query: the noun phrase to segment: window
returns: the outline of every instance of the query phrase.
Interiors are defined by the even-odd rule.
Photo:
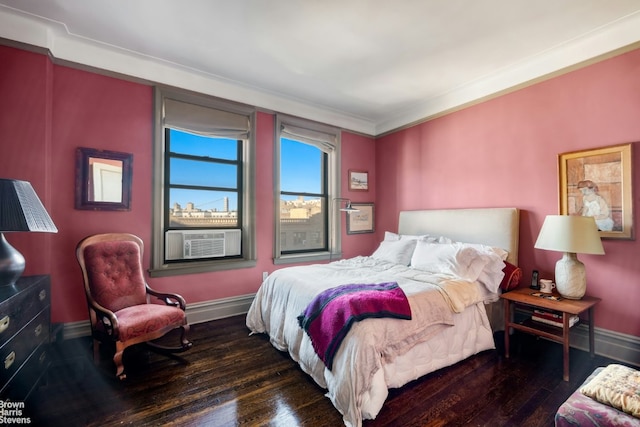
[[[337,196],[340,185],[339,167],[340,163],[339,134],[337,129],[300,119],[282,116],[276,116],[276,164],[275,171],[277,184],[276,233],[280,238],[276,245],[276,262],[282,262],[316,260],[329,258],[331,253],[340,251],[339,217],[331,210],[331,200]]]
[[[155,178],[154,195],[152,276],[183,274],[253,266],[255,262],[255,245],[253,185],[254,151],[250,134],[251,112],[248,108],[225,103],[208,97],[156,89],[156,136],[154,155]]]

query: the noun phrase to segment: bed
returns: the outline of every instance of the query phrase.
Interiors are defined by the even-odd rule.
[[[327,396],[342,415],[345,426],[362,426],[362,419],[375,419],[388,395],[388,388],[397,388],[428,373],[456,363],[482,351],[495,349],[493,332],[504,328],[497,283],[504,275],[497,276],[495,255],[499,256],[501,265],[517,265],[519,222],[519,211],[515,208],[486,208],[478,209],[417,210],[400,212],[397,232],[385,232],[385,237],[373,254],[329,263],[284,268],[274,272],[262,283],[247,314],[246,323],[252,333],[267,333],[274,348],[287,352],[318,385],[327,390]],[[392,284],[402,289],[410,306],[411,320],[396,317],[370,318],[352,323],[329,363],[317,349],[317,337],[312,341],[299,318],[320,295],[355,284]],[[484,269],[477,270],[478,258],[483,258]],[[449,263],[450,256],[461,262]]]

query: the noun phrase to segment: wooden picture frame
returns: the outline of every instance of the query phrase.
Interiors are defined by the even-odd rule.
[[[632,184],[632,143],[614,146],[559,154],[560,214],[565,215],[582,215],[595,217],[600,231],[601,238],[616,239],[634,239]]]
[[[355,212],[352,212],[347,215],[347,234],[352,234],[373,233],[375,230],[374,203],[352,203],[351,206],[359,211]]]
[[[349,191],[368,191],[369,187],[368,182],[368,172],[359,170],[349,170],[349,178],[348,176],[349,184]]]

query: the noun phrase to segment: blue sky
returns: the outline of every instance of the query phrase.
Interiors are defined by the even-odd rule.
[[[286,191],[303,192],[321,192],[320,178],[322,153],[319,149],[310,145],[298,143],[287,139],[283,139],[282,150],[282,172],[281,177],[282,189]],[[173,159],[171,165],[172,181],[190,185],[210,185],[224,187],[236,187],[235,167],[227,165],[212,165],[205,162],[186,161],[179,159]],[[211,139],[192,134],[171,130],[171,151],[200,156],[207,156],[232,160],[236,158],[236,140],[218,138],[213,145]],[[188,202],[193,202],[197,208],[206,210],[211,209],[223,210],[225,197],[229,197],[229,210],[237,210],[237,197],[234,193],[224,192],[208,192],[176,189],[171,191],[170,199],[171,207],[177,201],[184,209]]]

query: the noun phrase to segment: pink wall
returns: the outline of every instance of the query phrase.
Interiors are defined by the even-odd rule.
[[[514,206],[522,209],[521,221],[519,262],[527,278],[534,268],[540,270],[542,277],[553,277],[555,262],[561,254],[532,248],[546,214],[558,214],[558,188],[557,157],[560,153],[640,141],[640,49],[625,54],[380,138],[376,141],[377,204],[386,208],[378,217],[378,238],[387,230],[396,230],[398,211],[409,209]],[[637,307],[640,300],[640,241],[604,240],[605,256],[578,256],[587,266],[588,288],[587,293],[603,299],[596,311],[596,326],[640,337],[640,312]],[[635,224],[637,228],[640,206],[640,171],[636,170],[634,181]],[[633,166],[637,168],[640,163],[640,144],[634,144]]]
[[[359,135],[342,132],[342,197],[350,199],[354,203],[374,203],[374,220],[379,215],[379,207],[376,202],[377,175],[375,165],[375,148],[374,141],[370,138]],[[362,234],[346,235],[346,214],[341,215],[342,228],[343,258],[348,258],[360,255],[369,255],[377,248],[378,241],[376,234]],[[349,191],[348,174],[349,169],[368,172],[368,179],[369,187],[368,191]]]
[[[533,249],[533,244],[545,215],[558,212],[557,153],[605,146],[640,140],[640,49],[376,140],[344,131],[342,138],[342,196],[357,202],[376,202],[376,234],[346,235],[343,227],[343,252],[345,257],[371,253],[385,230],[396,230],[398,210],[449,207],[515,206],[522,209],[520,263],[528,277],[533,267],[549,278],[559,254]],[[0,92],[4,96],[0,109],[0,176],[31,181],[60,230],[58,234],[12,233],[7,238],[28,259],[25,274],[52,274],[53,321],[69,322],[87,319],[81,280],[74,253],[76,243],[87,235],[107,231],[128,231],[140,235],[149,247],[150,243],[152,168],[152,87],[52,64],[47,56],[0,45]],[[272,114],[257,114],[257,192],[258,266],[251,269],[173,277],[149,279],[150,285],[162,290],[180,290],[189,304],[252,293],[259,287],[262,271],[275,271],[272,261],[273,220],[272,169],[274,135]],[[638,241],[604,241],[606,256],[580,256],[587,266],[589,281],[588,293],[603,299],[597,310],[596,326],[640,337],[640,315],[635,307],[640,299],[640,265],[637,261]],[[79,146],[129,152],[134,154],[132,211],[128,212],[96,212],[74,210],[74,151]],[[349,192],[346,178],[348,169],[369,170],[370,192]],[[640,173],[636,171],[634,200],[638,224]],[[635,146],[633,165],[639,165],[640,147]]]
[[[0,45],[0,88],[3,98],[0,110],[0,177],[30,180],[60,231],[56,234],[14,233],[7,238],[27,259],[25,274],[50,274],[52,282],[52,321],[57,322],[71,322],[88,319],[80,272],[75,257],[75,246],[85,236],[96,233],[118,231],[135,233],[143,239],[147,247],[145,265],[148,269],[151,241],[153,92],[152,87],[52,64],[47,56]],[[180,292],[189,304],[254,293],[259,287],[263,271],[273,271],[273,189],[274,117],[260,112],[257,116],[257,160],[256,181],[258,245],[258,262],[255,268],[204,274],[148,279],[150,285],[160,290],[170,290]],[[75,150],[78,146],[133,153],[132,209],[128,212],[107,212],[74,210]],[[375,178],[374,139],[345,133],[343,137],[343,177],[349,168],[369,170]],[[343,249],[346,257],[369,252],[375,238],[373,234],[347,236],[343,229]],[[353,194],[354,201],[374,201],[366,193]],[[352,197],[346,190],[342,197]]]

